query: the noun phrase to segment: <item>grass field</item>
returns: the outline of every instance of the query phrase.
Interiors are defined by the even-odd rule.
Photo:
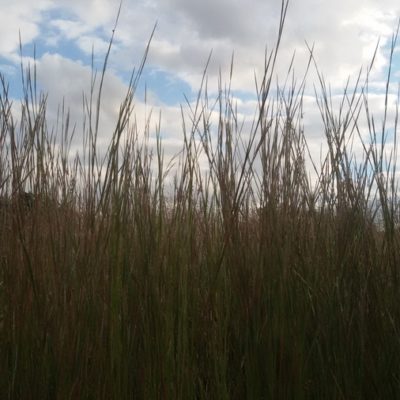
[[[332,106],[329,93],[320,75],[318,102],[324,127],[320,134],[329,149],[316,165],[316,179],[312,181],[307,170],[308,146],[302,126],[301,111],[304,82],[276,89],[274,65],[280,39],[266,59],[265,75],[257,85],[258,108],[251,132],[241,133],[231,93],[223,90],[216,105],[220,118],[218,126],[210,125],[212,108],[203,87],[183,126],[181,152],[176,156],[173,170],[164,162],[161,136],[158,132],[138,131],[131,122],[137,78],[132,81],[104,159],[100,157],[97,143],[101,93],[93,91],[86,100],[84,129],[82,149],[77,157],[68,152],[72,136],[67,113],[61,114],[58,133],[46,124],[46,97],[35,94],[33,72],[24,74],[25,95],[18,121],[14,119],[4,77],[0,94],[0,340],[0,398],[4,399],[400,399],[400,241],[395,148],[389,154],[384,144],[396,136],[397,121],[375,121],[368,102],[367,83],[359,80],[354,91],[346,90],[339,111]],[[354,138],[364,145],[356,160],[349,144]],[[359,122],[360,114],[369,121],[367,133]],[[158,146],[151,150],[147,139],[155,135]],[[208,173],[204,173],[199,157],[208,159]],[[33,192],[32,201],[25,201],[22,192]]]

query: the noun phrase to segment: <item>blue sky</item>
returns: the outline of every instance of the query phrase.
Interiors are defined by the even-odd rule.
[[[209,93],[217,93],[220,70],[224,81],[228,79],[232,53],[234,58],[233,88],[238,100],[241,116],[251,122],[255,105],[254,75],[262,76],[265,48],[272,48],[276,39],[280,8],[280,0],[124,0],[111,54],[105,89],[107,100],[103,105],[105,140],[124,95],[131,69],[138,66],[155,22],[157,26],[137,97],[137,113],[142,121],[152,108],[155,115],[162,114],[162,129],[171,148],[176,148],[181,138],[180,105],[185,103],[185,96],[193,100],[199,87],[205,64],[211,51],[212,56],[208,71]],[[96,67],[100,68],[106,52],[119,6],[119,0],[0,0],[0,70],[10,84],[10,93],[17,100],[20,95],[20,69],[19,32],[22,39],[24,64],[33,63],[33,49],[35,45],[39,87],[49,94],[49,115],[55,115],[57,106],[64,99],[70,106],[72,116],[79,122],[83,93],[89,91],[91,57],[93,48]],[[378,40],[380,44],[374,69],[371,74],[371,90],[378,96],[371,101],[376,102],[378,112],[388,63],[388,47],[400,15],[400,3],[396,0],[292,0],[289,7],[276,73],[283,80],[292,55],[296,51],[295,71],[301,76],[308,58],[307,42],[315,45],[315,55],[318,65],[335,92],[340,93],[348,76],[355,76],[360,67],[368,65]],[[318,113],[310,109],[306,122],[316,149],[319,145],[317,122]],[[308,103],[316,107],[312,100],[316,71],[311,70],[307,83]],[[400,80],[399,46],[396,48],[394,67],[394,84]],[[144,104],[144,86],[147,90],[147,104]]]

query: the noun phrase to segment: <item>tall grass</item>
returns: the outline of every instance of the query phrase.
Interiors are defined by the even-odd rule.
[[[165,164],[161,136],[158,129],[153,152],[148,143],[150,128],[139,132],[132,120],[135,90],[147,55],[132,78],[104,159],[97,144],[102,83],[97,93],[93,77],[91,95],[84,100],[84,145],[76,158],[69,153],[72,136],[68,113],[61,109],[58,135],[46,124],[47,97],[35,93],[35,71],[23,73],[24,90],[19,121],[15,121],[5,79],[1,76],[0,120],[0,398],[17,399],[125,399],[247,399],[400,398],[400,343],[398,202],[396,188],[396,149],[389,155],[384,144],[397,134],[397,113],[394,127],[389,128],[386,111],[380,128],[368,103],[368,81],[358,80],[352,93],[347,87],[337,112],[321,74],[316,96],[329,152],[315,166],[316,180],[312,182],[306,167],[309,151],[301,119],[305,80],[273,88],[276,59],[288,4],[283,1],[278,40],[274,49],[266,58],[264,77],[257,84],[258,109],[250,132],[242,132],[229,84],[213,104],[207,95],[206,70],[196,104],[182,114],[183,148],[175,160],[175,173]],[[358,139],[365,150],[355,160],[350,143]],[[28,207],[20,193],[34,192],[34,200]],[[367,133],[359,120],[361,114],[368,120]],[[214,111],[220,115],[216,128],[211,122]],[[202,157],[208,160],[207,174],[202,169]],[[310,48],[310,67],[315,67],[313,53]]]

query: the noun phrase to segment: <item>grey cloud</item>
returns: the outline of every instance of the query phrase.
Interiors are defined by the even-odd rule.
[[[233,89],[254,93],[254,72],[261,78],[266,44],[270,48],[274,45],[279,21],[280,1],[248,0],[157,0],[136,2],[132,0],[125,0],[116,34],[116,40],[110,63],[111,69],[129,70],[139,62],[156,19],[158,24],[153,45],[150,49],[148,63],[153,67],[185,80],[195,91],[199,86],[204,66],[211,50],[213,54],[209,69],[210,90],[217,90],[218,75],[221,67],[224,81],[228,79],[232,51],[235,55]],[[299,77],[307,64],[309,54],[304,41],[315,45],[315,57],[319,68],[335,90],[340,92],[349,74],[356,74],[362,65],[367,66],[379,36],[383,45],[379,51],[370,87],[382,88],[390,38],[400,12],[398,1],[390,0],[364,0],[361,5],[360,0],[339,0],[332,2],[325,0],[292,0],[289,6],[276,72],[280,81],[284,80],[294,49],[296,53],[295,70]],[[68,11],[66,24],[72,21],[74,28],[63,27],[59,23],[60,31],[68,40],[80,40],[80,47],[87,52],[91,41],[99,40],[99,47],[104,46],[111,33],[120,0],[87,0],[60,0],[56,5]],[[42,84],[52,97],[49,101],[50,107],[56,107],[64,94],[77,121],[81,123],[82,90],[89,91],[90,69],[60,56],[47,55],[40,60],[39,76]],[[9,17],[0,19],[0,51],[16,53],[19,26],[27,42],[34,40],[39,34],[44,11],[57,6],[51,1],[34,2],[24,0],[25,12],[21,14],[11,7],[12,2],[7,2]],[[126,89],[123,83],[110,73],[106,80],[107,101],[104,105],[104,133],[112,129],[116,111]],[[308,132],[314,148],[319,149],[322,134],[318,115],[312,103],[306,111]],[[163,112],[162,127],[169,132],[175,132],[176,138],[180,136],[180,109],[170,108]],[[312,96],[314,83],[319,82],[314,69],[310,70],[307,88]],[[138,102],[137,113],[144,116],[144,106]],[[157,88],[150,88],[156,97]],[[398,78],[398,71],[393,72]]]

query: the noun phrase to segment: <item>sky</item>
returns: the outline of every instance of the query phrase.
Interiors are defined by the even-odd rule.
[[[161,113],[161,128],[166,153],[173,154],[182,143],[181,106],[195,99],[210,52],[211,58],[207,71],[209,95],[218,94],[218,78],[227,83],[233,58],[233,72],[232,87],[238,106],[240,117],[250,126],[256,107],[255,77],[262,77],[266,49],[274,48],[278,32],[281,0],[123,0],[106,76],[101,118],[102,135],[100,139],[106,144],[110,137],[120,104],[124,97],[132,69],[138,67],[153,29],[156,24],[147,60],[136,96],[136,113],[143,126],[151,110],[154,117],[149,128],[155,131]],[[38,88],[48,95],[48,117],[55,119],[58,105],[64,100],[70,110],[72,119],[79,123],[82,119],[82,94],[90,91],[92,53],[95,68],[101,70],[120,4],[120,0],[0,0],[0,73],[4,75],[10,86],[10,94],[17,104],[21,94],[21,68],[20,37],[24,65],[32,64],[35,49]],[[319,70],[330,84],[333,95],[339,100],[348,77],[353,83],[361,67],[365,72],[378,45],[375,63],[370,75],[371,104],[378,116],[382,114],[384,89],[389,62],[391,38],[396,29],[400,15],[400,3],[396,0],[292,0],[289,4],[276,70],[277,79],[283,82],[292,57],[295,51],[295,75],[300,79],[307,65],[309,54],[308,46],[314,46],[314,55]],[[311,141],[310,146],[316,157],[324,140],[314,94],[314,86],[318,81],[315,68],[311,67],[306,83],[304,125]],[[400,51],[397,45],[394,55],[389,109],[393,111],[396,101],[397,84],[400,80]]]

